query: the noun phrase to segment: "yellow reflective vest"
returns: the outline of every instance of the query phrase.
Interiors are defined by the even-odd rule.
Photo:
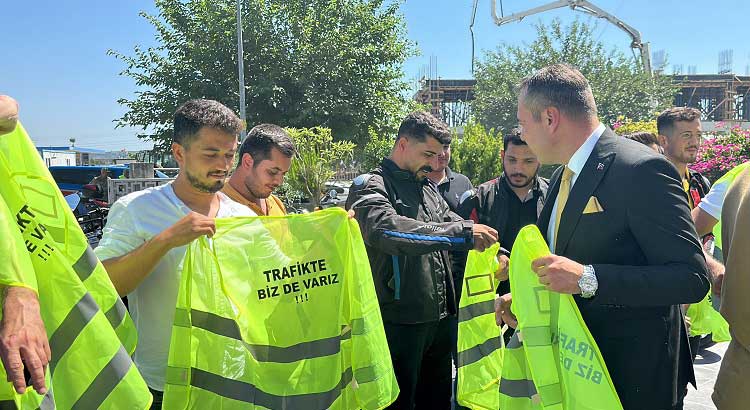
[[[549,254],[549,249],[537,227],[529,224],[520,231],[512,250],[509,269],[513,304],[511,309],[518,319],[518,329],[509,343],[500,384],[502,410],[526,409],[565,410],[614,410],[623,409],[599,350],[584,321],[572,296],[549,291],[539,281],[538,277],[531,269],[531,261]]]
[[[728,184],[727,190],[732,184],[735,178],[745,169],[750,166],[750,162],[746,162],[739,165],[730,170],[715,182],[714,185],[724,183]],[[714,242],[715,246],[721,249],[722,245],[721,221],[720,219],[714,227],[712,232],[714,236]]]
[[[494,308],[495,298],[495,286],[494,274],[498,267],[496,256],[500,245],[496,244],[483,252],[470,251],[467,260],[458,312],[457,379],[457,400],[459,404],[474,410],[497,410],[499,405],[498,387],[501,375],[503,359],[503,340],[495,320]]]
[[[0,193],[23,240],[23,246],[16,242],[14,251],[19,255],[24,254],[30,259],[37,285],[42,317],[45,325],[52,354],[48,375],[48,392],[43,398],[30,389],[22,396],[15,395],[9,383],[0,383],[0,391],[11,392],[19,408],[65,409],[80,408],[119,409],[144,409],[150,406],[151,396],[145,383],[130,358],[136,344],[137,336],[133,323],[103,267],[94,254],[70,209],[23,127],[19,124],[14,132],[0,137]]]
[[[171,339],[163,408],[172,410],[189,409],[381,409],[394,402],[399,392],[394,374],[365,247],[357,224],[339,207],[309,214],[278,217],[253,217],[216,219],[216,232],[211,239],[203,237],[190,245],[185,257]]]

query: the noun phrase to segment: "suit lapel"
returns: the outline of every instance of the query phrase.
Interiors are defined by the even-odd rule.
[[[599,139],[570,192],[566,205],[563,210],[556,240],[555,254],[564,255],[569,242],[588,201],[606,173],[615,155],[610,146],[617,136],[607,129]]]
[[[537,225],[547,241],[547,233],[550,221],[552,209],[558,195],[560,183],[560,179],[563,167],[559,166],[554,172],[550,180],[548,187],[547,196],[545,200],[545,203],[538,218]]]

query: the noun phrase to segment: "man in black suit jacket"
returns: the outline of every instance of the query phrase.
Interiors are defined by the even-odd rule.
[[[641,144],[617,136],[598,121],[595,101],[588,82],[579,71],[568,65],[558,64],[541,69],[522,81],[519,94],[518,115],[524,139],[544,164],[565,164],[552,177],[546,203],[537,224],[551,245],[552,255],[535,260],[531,265],[546,288],[562,293],[573,294],[585,321],[600,349],[625,410],[681,409],[686,385],[694,379],[686,332],[678,304],[699,302],[710,289],[706,264],[677,171],[666,159]],[[497,313],[512,324],[514,320],[510,312],[511,295],[504,295],[497,307]]]

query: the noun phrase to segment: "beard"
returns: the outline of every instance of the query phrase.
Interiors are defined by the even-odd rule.
[[[422,180],[426,178],[428,174],[434,171],[434,170],[431,166],[427,165],[418,169],[414,174],[416,180]]]
[[[248,192],[253,198],[260,199],[265,199],[269,197],[272,192],[265,192],[260,190],[263,188],[256,187],[251,185],[246,182],[244,184]]]
[[[532,184],[535,175],[533,176],[528,176],[524,174],[516,173],[517,174],[507,175],[506,179],[509,185],[514,188],[523,188],[527,187]],[[518,184],[514,183],[512,179],[512,178],[516,177],[520,177],[524,178],[522,183]]]
[[[202,181],[197,177],[186,171],[185,173],[188,181],[191,185],[191,186],[200,191],[206,193],[215,193],[219,191],[223,188],[225,181],[224,179],[222,180],[212,182]]]

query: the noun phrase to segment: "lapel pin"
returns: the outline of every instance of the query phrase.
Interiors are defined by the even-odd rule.
[[[598,163],[597,167],[597,171],[598,170],[600,171],[604,169],[604,164],[602,163]]]

